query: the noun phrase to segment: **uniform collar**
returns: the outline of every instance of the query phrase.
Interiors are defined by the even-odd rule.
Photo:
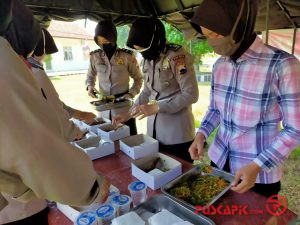
[[[31,67],[37,68],[43,70],[44,70],[43,66],[44,65],[35,59],[36,58],[30,57],[31,58],[27,59],[28,63],[32,66]]]

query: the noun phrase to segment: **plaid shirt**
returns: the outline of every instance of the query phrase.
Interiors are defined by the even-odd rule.
[[[298,60],[293,56],[285,52],[264,44],[258,36],[251,46],[236,62],[224,57],[219,58],[215,64],[213,70],[213,75],[210,105],[198,132],[202,132],[207,138],[213,130],[219,126],[218,132],[208,152],[210,159],[218,165],[222,169],[227,159],[229,157],[231,173],[235,174],[238,169],[254,161],[255,163],[259,165],[262,169],[257,178],[255,183],[273,183],[279,181],[282,176],[282,163],[287,157],[292,150],[300,144],[300,65]],[[281,121],[283,127],[281,130]]]

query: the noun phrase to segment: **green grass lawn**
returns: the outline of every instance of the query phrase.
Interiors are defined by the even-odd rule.
[[[50,77],[53,83],[62,100],[68,105],[81,110],[88,111],[93,111],[89,103],[92,99],[88,96],[84,85],[85,75],[78,75],[74,76],[70,76]],[[285,174],[282,180],[282,189],[280,194],[286,198],[288,203],[288,207],[299,215],[300,215],[300,150],[300,146],[294,150],[284,164],[284,172]],[[200,122],[204,115],[208,106],[209,102],[209,96],[210,84],[200,84],[199,87],[199,99],[197,103],[193,105],[193,114],[194,112],[196,126],[199,127]],[[145,133],[146,129],[146,119],[137,122],[138,131],[141,133]],[[209,138],[208,143],[210,144],[212,140],[215,133]],[[205,161],[209,161],[206,154]]]

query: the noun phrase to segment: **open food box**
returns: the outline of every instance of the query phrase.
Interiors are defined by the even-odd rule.
[[[149,187],[154,190],[158,189],[164,185],[182,174],[182,164],[176,160],[166,155],[160,153],[156,153],[146,157],[133,161],[131,165],[132,169],[132,175],[138,179],[143,182]]]
[[[158,153],[159,148],[159,144],[158,141],[147,135],[142,134],[138,134],[133,136],[127,137],[121,140],[120,141],[120,150],[122,151],[133,159],[138,159],[153,154]]]
[[[71,121],[73,121],[74,124],[79,127],[81,131],[86,132],[86,131],[90,131],[97,134],[97,129],[100,125],[107,124],[108,124],[112,122],[108,119],[100,117],[97,117],[93,120],[95,121],[91,124],[87,124],[84,122],[77,119],[72,118]]]
[[[93,136],[86,139],[73,142],[72,144],[78,148],[82,150],[88,155],[91,160],[93,160],[115,153],[115,147],[113,142],[108,140],[105,140],[98,136]]]
[[[204,206],[211,205],[224,195],[231,187],[231,183],[235,177],[231,174],[226,172],[210,166],[206,165],[207,166],[196,166],[181,176],[167,184],[161,188],[162,192],[171,198],[188,208],[195,210],[197,205]]]
[[[106,123],[98,126],[97,131],[98,135],[104,139],[113,141],[117,140],[130,136],[130,128],[127,126],[123,124],[120,124],[116,126],[111,124]]]

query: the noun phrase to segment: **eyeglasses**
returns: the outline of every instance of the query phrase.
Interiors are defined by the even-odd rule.
[[[146,51],[150,49],[152,45],[154,38],[154,37],[156,30],[156,25],[155,23],[154,30],[151,40],[150,45],[146,48],[140,49],[132,48],[127,46],[128,49],[141,53]]]

